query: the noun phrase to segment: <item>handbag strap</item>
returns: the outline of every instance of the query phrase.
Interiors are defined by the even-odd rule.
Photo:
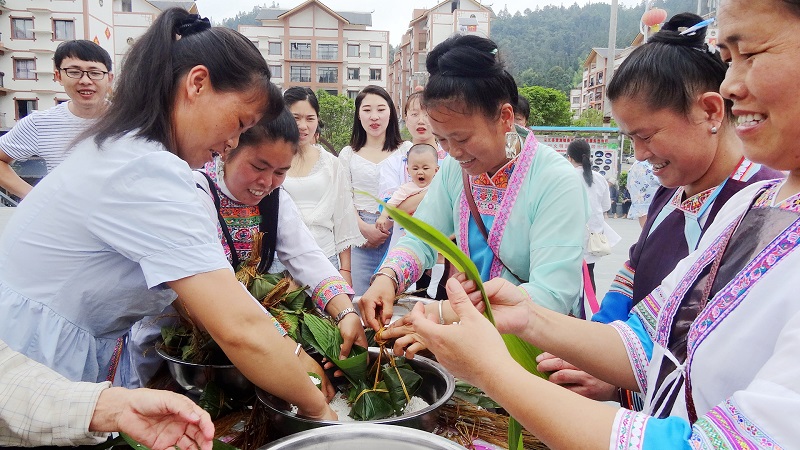
[[[589,305],[592,314],[596,314],[600,309],[599,305],[597,301],[596,294],[593,288],[590,277],[587,264],[584,259],[582,266],[583,266],[583,273],[584,289],[585,295]]]
[[[491,246],[489,243],[489,239],[487,230],[479,212],[472,193],[468,175],[465,171],[462,170],[462,178],[465,196],[470,210],[470,212],[487,245],[492,252],[494,256],[501,264],[515,279],[521,283],[526,283],[509,268],[502,260],[498,254]]]
[[[226,222],[221,212],[221,203],[220,198],[215,186],[214,182],[208,174],[202,171],[197,171],[200,173],[207,179],[210,192],[214,201],[215,207],[217,211],[218,221],[222,232],[230,251],[232,261],[231,264],[234,270],[238,270],[240,263],[240,259],[234,245],[234,241]]]

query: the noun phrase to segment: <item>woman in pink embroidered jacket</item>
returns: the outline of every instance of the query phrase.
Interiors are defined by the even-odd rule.
[[[764,449],[795,448],[800,440],[797,418],[800,405],[800,311],[795,280],[800,266],[800,106],[796,99],[800,69],[800,0],[722,0],[719,12],[719,46],[723,58],[730,65],[720,93],[731,101],[747,159],[789,173],[786,180],[761,181],[744,189],[727,202],[699,242],[698,248],[679,264],[650,295],[637,305],[628,320],[604,324],[575,320],[537,306],[523,292],[501,279],[485,284],[499,332],[516,334],[537,346],[560,356],[606,381],[645,394],[645,411],[636,412],[594,402],[526,373],[507,353],[499,334],[479,312],[483,308],[471,284],[449,280],[449,296],[461,321],[461,326],[440,326],[416,310],[405,319],[415,331],[396,346],[396,352],[417,341],[430,348],[448,369],[483,389],[551,448],[673,449],[678,448],[710,448]]]

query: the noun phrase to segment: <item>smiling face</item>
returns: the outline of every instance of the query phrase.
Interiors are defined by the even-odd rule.
[[[672,188],[702,183],[704,177],[711,173],[710,169],[715,158],[716,138],[710,131],[711,123],[707,122],[705,111],[698,105],[694,105],[687,116],[668,108],[653,110],[642,99],[622,97],[612,102],[612,112],[622,132],[632,139],[636,159],[641,161],[646,160],[653,165],[653,173],[665,187]]]
[[[796,98],[800,77],[800,35],[796,32],[800,26],[800,17],[780,0],[726,0],[721,5],[718,16],[719,24],[719,45],[723,59],[729,62],[730,66],[720,90],[723,96],[733,101],[733,112],[737,119],[736,131],[744,145],[744,153],[751,160],[779,170],[794,170],[800,168],[800,127],[797,123],[800,118],[800,103]]]
[[[85,72],[79,79],[69,78],[63,70],[70,69],[75,69],[83,71],[93,71],[108,72],[108,68],[102,62],[86,61],[71,57],[67,57],[62,60],[60,68],[55,73],[55,79],[63,86],[66,93],[74,104],[75,108],[72,112],[80,116],[91,115],[104,109],[106,101],[113,79],[113,74],[109,73],[99,80],[91,80]]]
[[[412,137],[412,141],[414,144],[431,142],[434,138],[432,133],[430,121],[427,113],[421,106],[419,97],[417,97],[412,99],[408,105],[406,119],[406,126]]]
[[[407,171],[412,181],[417,186],[421,188],[427,187],[430,183],[438,170],[438,158],[434,152],[423,151],[425,152],[412,152],[408,155],[407,166]]]
[[[506,103],[500,107],[498,117],[494,118],[489,118],[476,108],[470,111],[457,101],[453,102],[434,104],[428,111],[434,136],[438,139],[441,147],[460,163],[461,167],[470,175],[476,175],[487,172],[492,174],[508,161],[505,155],[505,133],[513,129],[513,110],[510,104]]]
[[[284,140],[271,141],[255,145],[243,146],[239,149],[225,150],[221,155],[224,162],[224,181],[233,196],[239,201],[248,205],[256,205],[266,196],[282,184],[291,165],[295,150],[292,144]]]
[[[368,135],[376,138],[380,138],[384,137],[389,124],[391,112],[387,101],[381,96],[374,94],[366,94],[359,107],[359,119],[362,126]]]
[[[308,101],[304,100],[293,103],[289,108],[297,123],[300,135],[300,145],[305,146],[315,144],[315,134],[317,130],[319,122],[318,116],[316,111]]]

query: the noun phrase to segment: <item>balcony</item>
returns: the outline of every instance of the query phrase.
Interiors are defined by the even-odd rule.
[[[2,72],[0,72],[0,96],[4,96],[9,92],[11,92],[11,90],[4,87],[4,75],[6,75]]]

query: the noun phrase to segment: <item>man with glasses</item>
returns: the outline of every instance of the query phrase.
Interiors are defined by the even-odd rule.
[[[61,43],[54,54],[55,78],[64,88],[70,100],[47,110],[35,112],[23,118],[7,133],[0,137],[0,187],[4,188],[10,193],[23,199],[33,188],[15,173],[9,164],[15,160],[24,161],[37,154],[46,161],[48,174],[70,154],[74,139],[95,122],[100,115],[105,112],[108,103],[107,98],[113,80],[111,57],[105,49],[89,40],[74,40]]]

